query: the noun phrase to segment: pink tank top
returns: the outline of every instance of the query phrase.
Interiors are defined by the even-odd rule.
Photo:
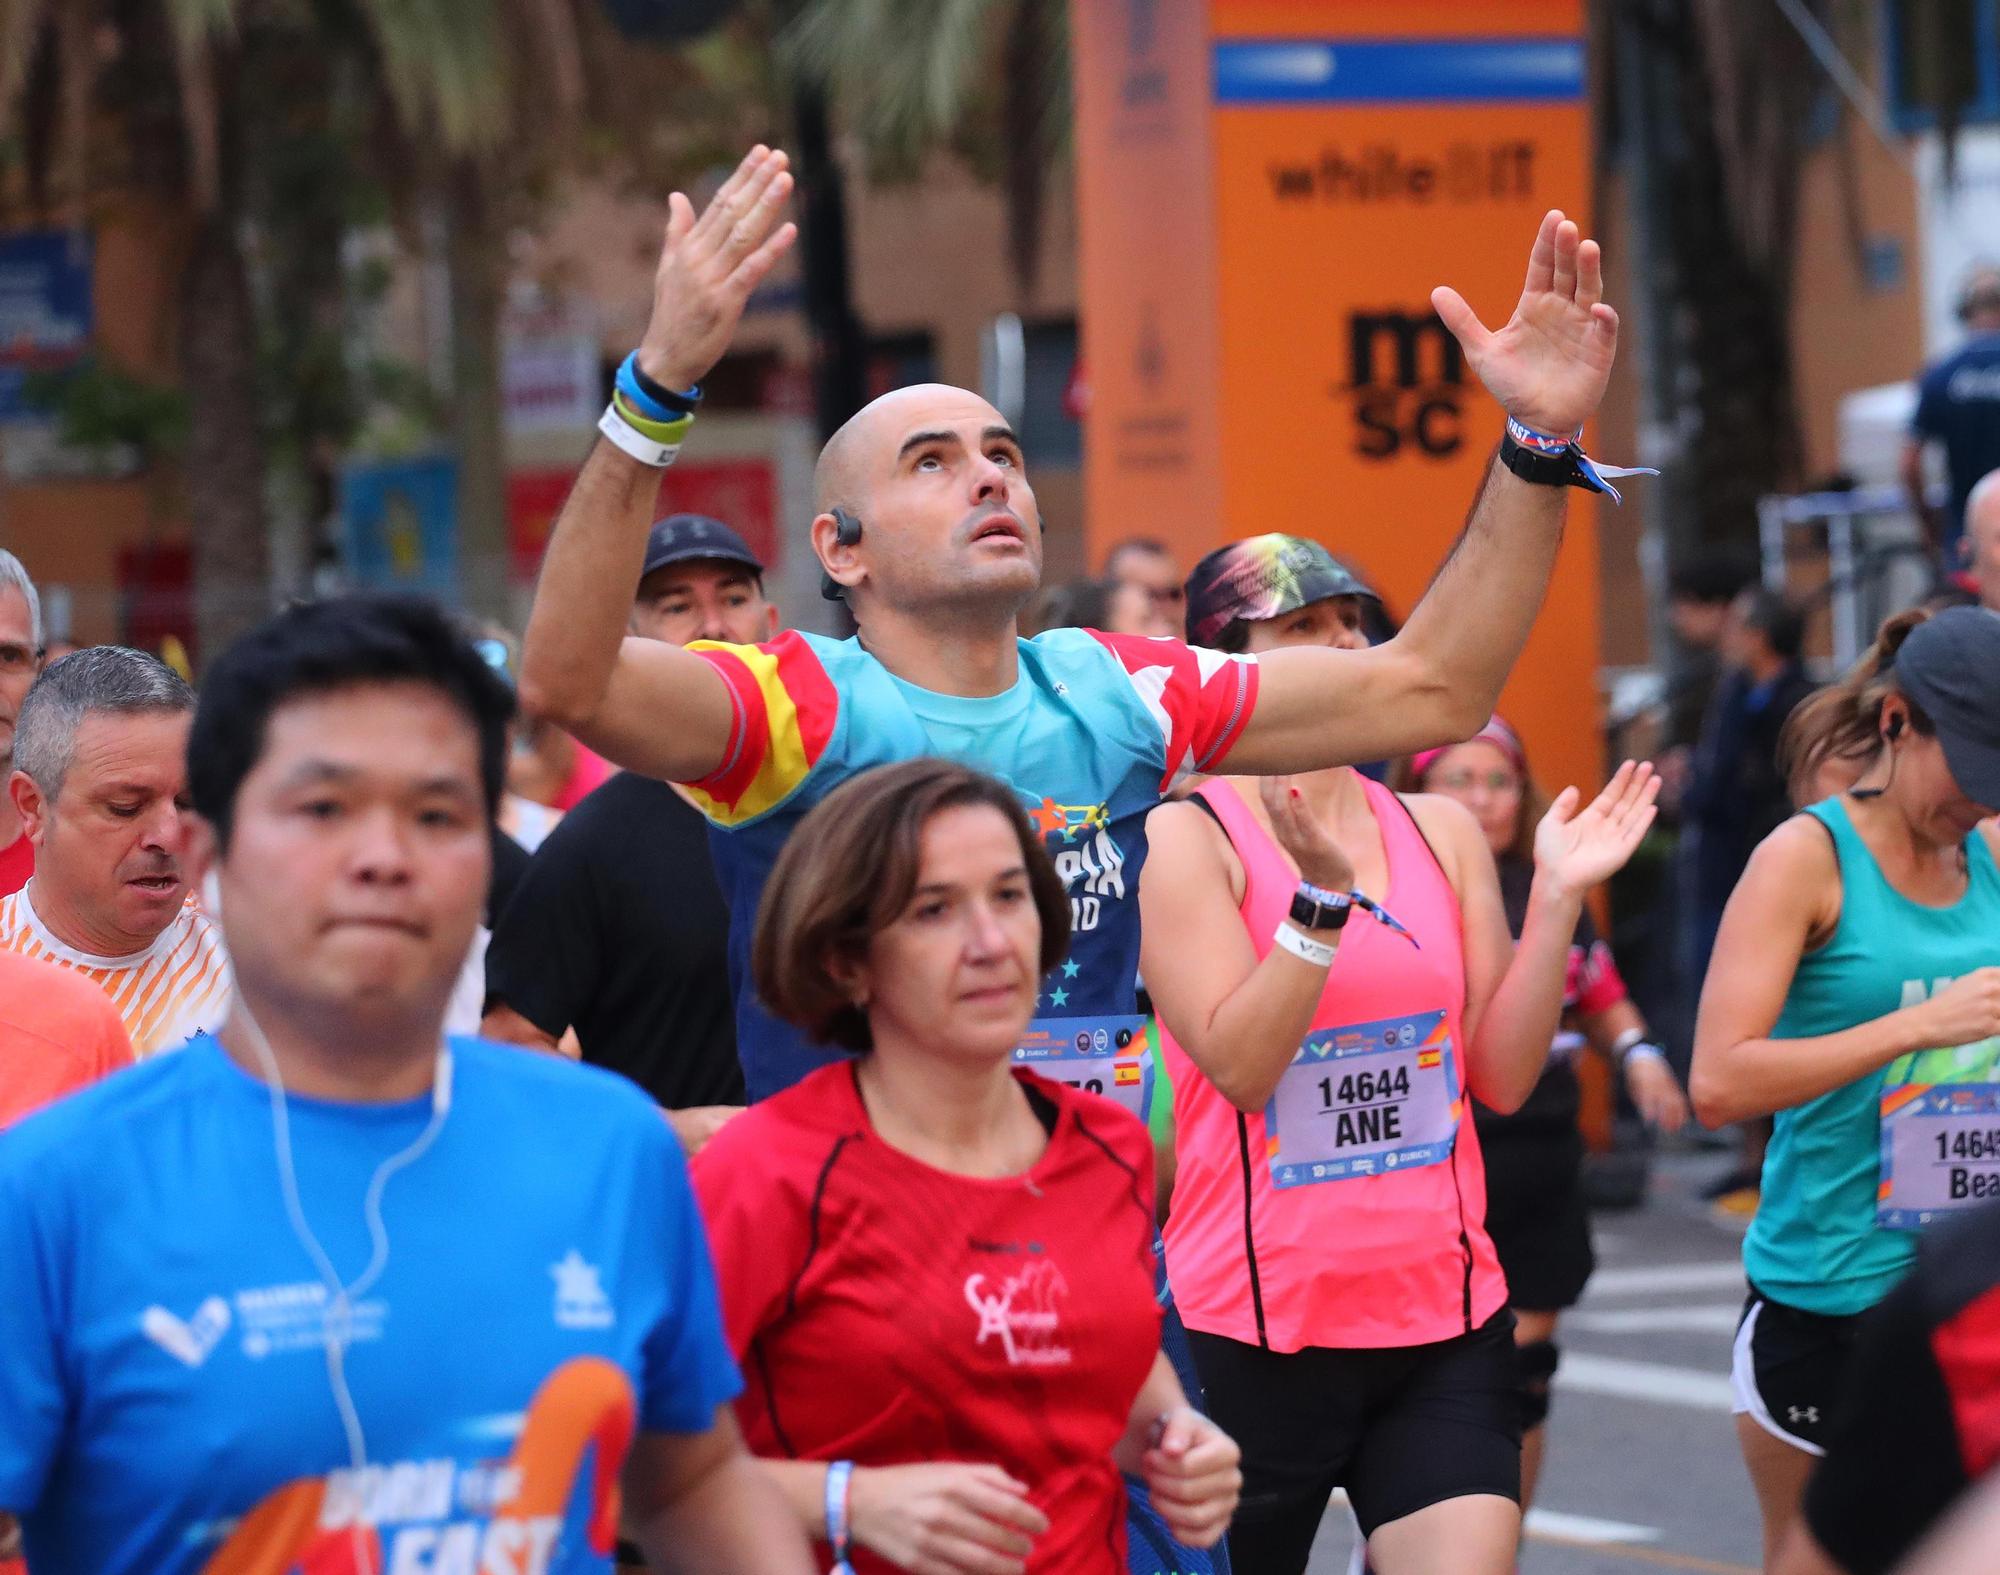
[[[1405,806],[1384,787],[1362,778],[1387,854],[1388,888],[1378,900],[1416,936],[1421,948],[1359,912],[1346,926],[1307,1040],[1263,1113],[1241,1114],[1204,1078],[1161,1021],[1162,1046],[1173,1081],[1177,1171],[1165,1237],[1169,1274],[1181,1316],[1190,1328],[1283,1352],[1309,1347],[1383,1348],[1438,1342],[1476,1329],[1507,1302],[1506,1283],[1484,1224],[1486,1189],[1480,1150],[1466,1107],[1461,1019],[1465,985],[1460,912],[1455,892]],[[1248,877],[1240,912],[1261,960],[1298,884],[1287,858],[1231,785],[1217,779],[1199,789],[1231,839]]]

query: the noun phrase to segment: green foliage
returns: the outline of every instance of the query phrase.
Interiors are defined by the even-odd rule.
[[[29,375],[24,386],[24,402],[54,418],[63,443],[103,457],[127,452],[136,455],[141,466],[179,453],[185,444],[188,426],[188,400],[177,388],[135,376],[92,354],[74,367]]]

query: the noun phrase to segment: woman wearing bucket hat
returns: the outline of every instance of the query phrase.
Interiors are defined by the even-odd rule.
[[[1697,1115],[1709,1126],[1775,1113],[1760,1202],[1743,1249],[1749,1292],[1731,1369],[1739,1439],[1763,1515],[1767,1562],[1792,1519],[1838,1397],[1859,1316],[1882,1299],[1911,1265],[1917,1230],[1934,1218],[2000,1192],[2000,840],[1979,824],[2000,809],[2000,614],[1958,607],[1933,615],[1914,609],[1885,622],[1873,648],[1844,679],[1801,704],[1786,726],[1780,753],[1794,786],[1849,768],[1854,784],[1785,822],[1759,846],[1726,909],[1701,1002],[1690,1086]]]
[[[1538,829],[1535,891],[1519,950],[1510,940],[1492,859],[1475,821],[1460,805],[1420,794],[1406,800],[1347,768],[1267,782],[1218,777],[1150,818],[1151,858],[1141,884],[1144,961],[1173,1075],[1178,1169],[1166,1236],[1169,1266],[1213,1415],[1243,1446],[1245,1488],[1230,1544],[1237,1568],[1286,1575],[1303,1570],[1331,1489],[1345,1487],[1377,1570],[1512,1571],[1519,1528],[1519,1416],[1507,1288],[1483,1224],[1484,1182],[1477,1138],[1463,1115],[1468,1090],[1504,1110],[1526,1098],[1549,1051],[1582,894],[1624,863],[1653,817],[1651,768],[1627,765],[1588,808],[1566,791]],[[1188,584],[1191,643],[1259,652],[1289,645],[1359,646],[1364,586],[1311,541],[1265,535],[1210,554]]]

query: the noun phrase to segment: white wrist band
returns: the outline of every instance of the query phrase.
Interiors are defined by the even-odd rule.
[[[1634,1060],[1650,1060],[1664,1066],[1671,1066],[1663,1050],[1658,1046],[1648,1041],[1641,1041],[1628,1048],[1624,1053],[1620,1062],[1621,1068],[1628,1068]]]
[[[655,468],[664,468],[672,464],[679,451],[679,444],[663,444],[639,432],[623,419],[614,402],[606,408],[598,424],[599,432],[635,460]]]
[[[1274,933],[1274,944],[1311,965],[1329,969],[1336,957],[1336,947],[1310,937],[1288,921],[1282,921]]]

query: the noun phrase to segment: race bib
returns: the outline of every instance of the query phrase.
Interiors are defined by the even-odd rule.
[[[1273,1184],[1282,1189],[1437,1164],[1451,1156],[1463,1108],[1455,1059],[1443,1010],[1317,1031],[1307,1039],[1285,1072],[1265,1112],[1268,1163]]]
[[[1134,1015],[1046,1018],[1033,1020],[1015,1054],[1015,1061],[1052,1080],[1112,1099],[1144,1121],[1152,1092],[1153,1064],[1148,1052],[1145,1016]]]
[[[1995,1081],[2000,1039],[1907,1057],[1893,1065],[1881,1097],[1878,1223],[1886,1228],[1912,1230],[1926,1226],[1939,1216],[2000,1196],[2000,1081]]]

